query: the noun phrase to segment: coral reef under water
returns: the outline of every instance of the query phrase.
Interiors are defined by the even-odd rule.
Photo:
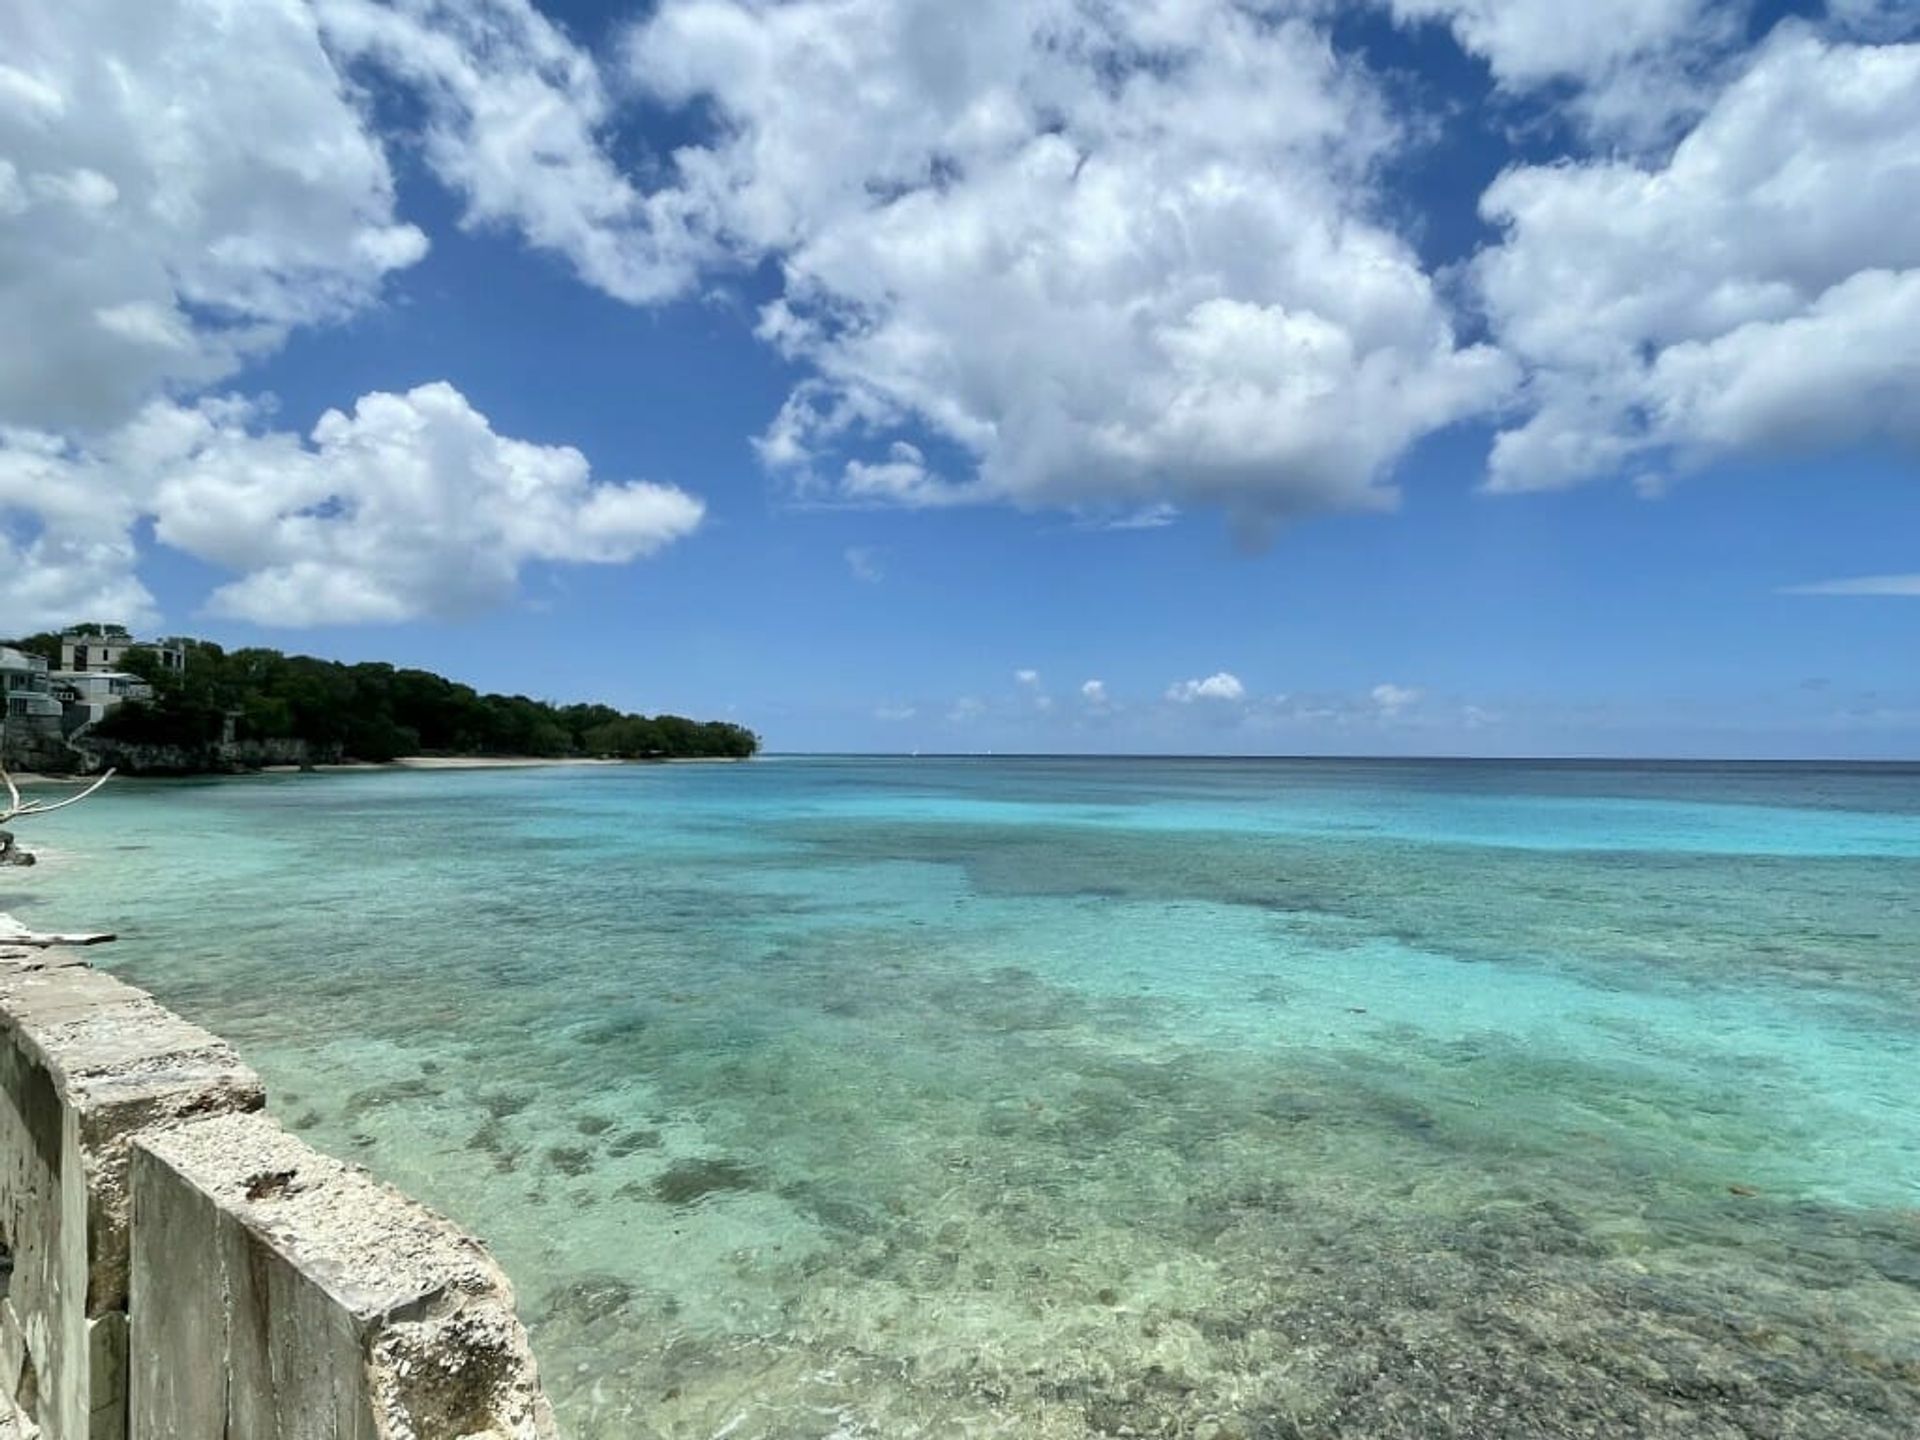
[[[566,775],[363,776],[198,788],[188,806],[132,788],[76,812],[58,842],[75,853],[165,830],[167,855],[117,854],[110,886],[80,865],[33,870],[37,919],[70,903],[124,933],[116,964],[244,1049],[318,1144],[338,1147],[485,1234],[515,1278],[549,1387],[575,1440],[1137,1436],[1221,1440],[1674,1436],[1676,1440],[1911,1440],[1920,1418],[1920,967],[1920,776],[1667,768],[1460,770],[1127,762],[1015,766],[824,761]],[[503,885],[469,819],[482,802],[517,861]]]

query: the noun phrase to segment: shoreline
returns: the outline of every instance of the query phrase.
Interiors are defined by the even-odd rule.
[[[625,764],[620,759],[592,757],[427,756],[408,756],[385,762],[346,761],[313,765],[305,768],[313,772],[385,770],[453,770],[530,768],[554,766],[599,766]],[[303,767],[296,765],[261,766],[260,774],[302,773]]]
[[[408,756],[385,762],[350,761],[318,764],[304,768],[312,772],[396,770],[447,771],[560,767],[612,767],[633,765],[686,764],[732,764],[749,757],[680,757],[634,758],[581,756],[558,757],[464,756]],[[292,765],[263,766],[256,773],[302,773],[303,767]]]
[[[597,757],[409,756],[386,762],[346,761],[321,763],[308,766],[277,764],[236,771],[213,770],[188,774],[139,775],[122,773],[116,779],[148,779],[245,778],[250,775],[278,775],[308,773],[403,771],[456,771],[561,767],[603,767],[669,765],[726,765],[742,763],[755,757],[705,756],[642,758]],[[67,775],[17,771],[11,777],[19,787],[79,787],[92,783],[98,775]]]

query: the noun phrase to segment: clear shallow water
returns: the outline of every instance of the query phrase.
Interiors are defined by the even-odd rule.
[[[487,1236],[512,1274],[572,1437],[1461,1436],[1913,1437],[1920,1419],[1920,769],[1289,762],[771,759],[745,766],[356,774],[114,787],[23,832],[47,861],[0,878],[0,902],[42,924],[118,928],[111,965],[243,1046],[295,1129],[414,1191]]]

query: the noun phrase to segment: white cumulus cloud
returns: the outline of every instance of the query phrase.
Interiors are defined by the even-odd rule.
[[[1657,140],[1674,119],[1698,107],[1706,77],[1743,36],[1742,7],[1717,0],[1386,0],[1395,16],[1402,21],[1432,20],[1448,24],[1463,48],[1485,60],[1499,86],[1514,93],[1558,85],[1567,111],[1606,139]]]
[[[153,597],[135,576],[136,553],[132,528],[138,510],[124,489],[98,470],[74,465],[68,448],[58,438],[35,432],[0,428],[0,613],[9,632],[46,628],[82,619],[122,620],[139,626],[156,618]]]
[[[1096,708],[1103,707],[1109,703],[1109,695],[1104,681],[1097,679],[1088,679],[1081,687],[1081,694],[1088,705]]]
[[[418,261],[427,248],[422,232],[395,219],[389,165],[322,48],[312,11],[300,0],[65,0],[0,7],[0,335],[0,424],[96,432],[125,420],[160,387],[202,387],[279,344],[294,327],[340,319],[376,298],[384,275]]]
[[[1448,305],[1388,217],[1377,176],[1427,117],[1393,115],[1358,57],[1332,46],[1326,6],[1206,0],[984,0],[961,11],[939,0],[663,0],[624,32],[615,77],[526,0],[316,0],[329,47],[346,63],[378,67],[420,97],[426,161],[466,199],[469,221],[511,226],[617,298],[647,302],[690,293],[714,276],[760,269],[779,281],[756,332],[803,374],[758,441],[763,459],[815,497],[916,508],[995,500],[1154,523],[1193,503],[1224,507],[1252,536],[1301,513],[1391,506],[1395,462],[1424,434],[1520,401],[1491,458],[1492,489],[1537,489],[1622,472],[1656,488],[1664,471],[1763,446],[1910,431],[1901,397],[1914,369],[1915,63],[1910,10],[1886,0],[1837,0],[1817,22],[1789,21],[1750,51],[1745,10],[1713,0],[1382,0],[1401,23],[1444,23],[1508,93],[1544,100],[1580,143],[1556,163],[1514,166],[1482,198],[1502,237],[1473,267],[1493,344],[1462,344]],[[618,106],[637,99],[686,120],[689,139],[637,169],[614,158]],[[136,307],[103,311],[111,332],[161,343],[168,317]],[[69,205],[97,204],[105,189],[77,171],[62,182]]]
[[[1611,159],[1511,169],[1488,190],[1481,208],[1505,230],[1504,242],[1480,257],[1478,279],[1497,336],[1528,365],[1525,420],[1500,433],[1491,457],[1490,487],[1499,490],[1542,489],[1618,472],[1697,466],[1729,455],[1885,438],[1920,444],[1920,256],[1920,44],[1837,44],[1796,23],[1781,25],[1663,164]]]
[[[1233,674],[1223,671],[1202,679],[1191,679],[1175,683],[1166,691],[1166,698],[1177,703],[1192,703],[1199,700],[1238,701],[1245,697],[1244,684]]]
[[[886,459],[877,461],[847,460],[842,475],[840,493],[848,501],[926,507],[957,503],[969,497],[965,488],[947,483],[929,469],[919,448],[905,441],[895,441],[889,448]],[[775,422],[775,432],[760,445],[764,454],[793,448],[795,453],[802,453],[805,442],[796,438],[790,440],[784,432],[789,425],[804,422],[795,420],[799,413],[790,403]]]
[[[349,624],[465,615],[512,598],[522,567],[531,562],[616,563],[646,555],[691,532],[702,518],[702,503],[679,489],[643,482],[599,483],[579,450],[501,437],[455,388],[442,381],[401,394],[378,392],[361,397],[351,412],[327,411],[308,436],[256,428],[261,414],[246,402],[219,399],[190,407],[159,401],[90,449],[29,432],[9,432],[0,445],[0,511],[29,515],[40,532],[24,574],[6,582],[21,601],[18,625],[55,624],[85,616],[138,618],[148,613],[133,575],[132,524],[150,516],[159,541],[235,574],[210,597],[212,611],[271,625]]]
[[[1369,169],[1397,134],[1364,82],[1309,21],[1220,0],[1090,6],[1067,0],[994,0],[958,9],[940,0],[667,0],[629,37],[629,73],[651,99],[711,117],[715,134],[675,153],[671,181],[654,197],[744,264],[775,260],[784,292],[762,315],[761,335],[811,371],[762,440],[769,461],[855,499],[922,505],[992,499],[1055,507],[1220,504],[1251,527],[1305,512],[1390,506],[1393,462],[1420,436],[1480,409],[1501,392],[1509,372],[1497,352],[1458,344],[1445,309],[1410,248],[1374,218]],[[934,475],[921,452],[923,434],[952,446],[974,469],[961,479]]]
[[[692,285],[697,262],[710,251],[677,191],[646,194],[614,161],[605,142],[613,111],[595,60],[527,0],[313,0],[329,47],[345,64],[366,64],[407,85],[424,107],[424,157],[440,179],[465,199],[468,224],[511,228],[535,247],[564,257],[584,281],[618,299],[634,303],[666,299]]]
[[[508,230],[624,303],[662,303],[734,274],[771,279],[754,331],[799,377],[756,441],[764,462],[814,498],[859,505],[1052,507],[1109,527],[1162,525],[1191,505],[1221,508],[1251,537],[1298,515],[1392,507],[1396,464],[1420,438],[1461,420],[1500,416],[1488,487],[1532,491],[1623,473],[1656,490],[1669,474],[1736,455],[1880,440],[1920,448],[1920,49],[1911,5],[1841,0],[1748,48],[1745,8],[1709,0],[1379,0],[1402,24],[1444,23],[1507,94],[1543,101],[1576,143],[1552,164],[1514,164],[1481,199],[1500,236],[1468,267],[1487,342],[1474,344],[1393,219],[1405,206],[1381,179],[1433,117],[1396,114],[1359,55],[1335,48],[1325,0],[658,0],[598,56],[524,0],[42,0],[0,8],[0,334],[0,579],[12,615],[150,614],[136,571],[139,526],[234,572],[214,607],[257,617],[449,615],[510,593],[525,563],[631,557],[694,527],[700,504],[677,490],[594,482],[576,451],[502,438],[449,387],[370,395],[304,437],[267,430],[258,409],[195,398],[307,327],[362,312],[428,243],[398,215],[377,113],[459,199],[464,223]],[[677,137],[672,150],[645,153],[628,125],[645,108]],[[1174,699],[1216,699],[1223,675],[1173,686]]]

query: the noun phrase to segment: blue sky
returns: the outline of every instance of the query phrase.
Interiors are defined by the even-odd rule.
[[[1637,0],[1565,10],[1544,0],[981,5],[957,31],[950,8],[902,0],[670,0],[659,6],[404,3],[166,0],[116,28],[106,0],[1,21],[0,140],[0,322],[45,341],[0,370],[0,631],[113,615],[222,641],[426,665],[485,687],[744,720],[778,749],[1920,756],[1920,22],[1871,0],[1790,8]],[[100,102],[109,61],[140,80]],[[123,35],[117,55],[69,41]]]

